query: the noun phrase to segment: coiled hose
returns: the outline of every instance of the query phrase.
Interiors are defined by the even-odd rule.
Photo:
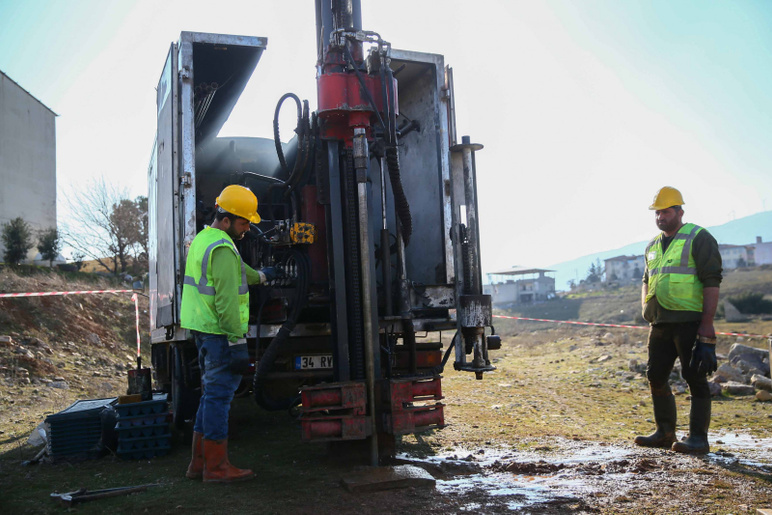
[[[267,410],[272,411],[282,410],[290,408],[297,402],[297,396],[293,396],[282,399],[274,399],[267,396],[264,390],[266,377],[273,367],[279,352],[284,346],[296,324],[300,314],[307,300],[310,278],[310,265],[307,255],[297,250],[290,250],[284,261],[285,265],[293,259],[297,266],[297,278],[295,292],[295,296],[286,320],[261,357],[255,371],[253,382],[254,397],[258,405]]]

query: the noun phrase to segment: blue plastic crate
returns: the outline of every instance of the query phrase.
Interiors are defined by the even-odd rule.
[[[118,456],[125,459],[149,459],[155,457],[162,456],[168,453],[171,447],[171,434],[168,433],[164,436],[155,436],[131,438],[119,438],[117,452]]]
[[[157,394],[153,394],[153,400],[131,403],[115,405],[119,420],[124,417],[136,417],[143,416],[156,415],[168,412],[168,405],[167,403],[168,395],[164,393]]]
[[[162,424],[135,426],[120,428],[116,426],[116,430],[118,434],[118,441],[120,442],[128,439],[148,437],[170,436],[170,425],[167,423],[160,423]]]
[[[103,431],[101,416],[103,410],[116,403],[116,398],[85,400],[77,401],[61,412],[46,417],[45,421],[48,427],[48,447],[50,455],[54,458],[77,456],[90,458],[99,456],[103,450],[101,442]]]
[[[152,426],[167,423],[170,421],[170,414],[164,412],[162,413],[147,415],[131,416],[123,416],[118,418],[116,425],[116,430],[119,430],[132,427]]]

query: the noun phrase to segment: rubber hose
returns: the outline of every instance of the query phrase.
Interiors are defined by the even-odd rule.
[[[278,400],[267,398],[263,389],[266,376],[273,366],[280,350],[284,345],[295,326],[301,312],[307,301],[310,267],[306,256],[298,251],[291,251],[290,257],[294,257],[298,267],[298,279],[296,287],[296,298],[289,313],[287,319],[271,342],[260,360],[253,379],[253,389],[256,402],[266,410],[273,411],[288,409],[296,403],[297,396]]]
[[[408,246],[412,233],[412,218],[409,204],[402,185],[400,173],[400,169],[398,151],[397,147],[390,147],[386,149],[386,158],[390,181],[395,201],[395,209],[401,225],[404,244]]]
[[[283,151],[280,138],[279,129],[279,116],[282,104],[287,98],[291,98],[296,101],[298,124],[299,127],[302,117],[302,105],[300,99],[293,93],[286,93],[279,100],[276,107],[273,121],[274,135],[274,140],[279,160],[282,168],[285,173],[289,174],[289,171]]]

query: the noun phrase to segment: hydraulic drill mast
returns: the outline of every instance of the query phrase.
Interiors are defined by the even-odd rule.
[[[244,261],[253,267],[280,266],[287,272],[286,279],[250,290],[250,331],[246,337],[255,363],[254,374],[243,387],[265,409],[299,408],[304,441],[367,441],[371,463],[393,450],[394,436],[444,426],[441,374],[451,353],[455,355],[454,368],[481,374],[492,369],[487,353],[498,341],[484,332],[491,324],[490,296],[482,295],[474,152],[482,148],[465,137],[460,144],[455,141],[452,74],[439,55],[393,49],[378,33],[363,30],[359,1],[317,0],[317,110],[288,92],[276,105],[274,138],[217,138],[219,130],[266,46],[266,39],[185,32],[171,51],[159,88],[159,129],[150,169],[151,235],[158,243],[151,247],[151,323],[154,364],[159,382],[173,392],[175,419],[180,425],[194,414],[198,391],[195,349],[187,332],[179,327],[179,297],[186,246],[210,218],[214,197],[225,184],[246,184],[258,197],[262,221],[237,245]],[[297,136],[287,144],[279,140],[278,115],[284,101],[294,101],[298,112]],[[444,355],[439,331],[456,333]],[[174,219],[171,239],[158,230]]]

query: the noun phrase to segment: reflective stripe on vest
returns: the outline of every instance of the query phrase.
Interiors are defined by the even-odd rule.
[[[212,281],[210,265],[213,250],[220,247],[228,247],[238,257],[240,266],[241,280],[238,290],[238,304],[240,324],[240,333],[247,333],[249,314],[249,291],[246,273],[246,267],[234,244],[223,231],[208,227],[196,236],[191,245],[188,254],[183,285],[181,313],[180,319],[182,327],[210,334],[225,334],[220,325],[220,319],[215,308],[215,289]],[[196,276],[200,273],[200,277],[196,280]]]
[[[241,265],[241,283],[239,287],[238,294],[243,294],[248,293],[248,288],[245,265],[233,243],[229,240],[221,239],[209,245],[206,249],[202,258],[201,275],[198,284],[194,278],[186,274],[184,278],[184,284],[192,286],[196,288],[200,294],[214,296],[215,290],[213,286],[207,286],[207,277],[209,262],[209,257],[212,251],[216,248],[223,245],[229,245],[239,257]]]
[[[656,237],[646,250],[646,261],[649,278],[649,287],[646,301],[656,296],[659,303],[666,309],[684,311],[702,311],[702,284],[697,277],[697,272],[691,251],[693,240],[702,228],[693,224],[684,224],[674,236],[666,251],[662,252],[662,234]],[[666,266],[662,265],[675,261],[674,265]]]

